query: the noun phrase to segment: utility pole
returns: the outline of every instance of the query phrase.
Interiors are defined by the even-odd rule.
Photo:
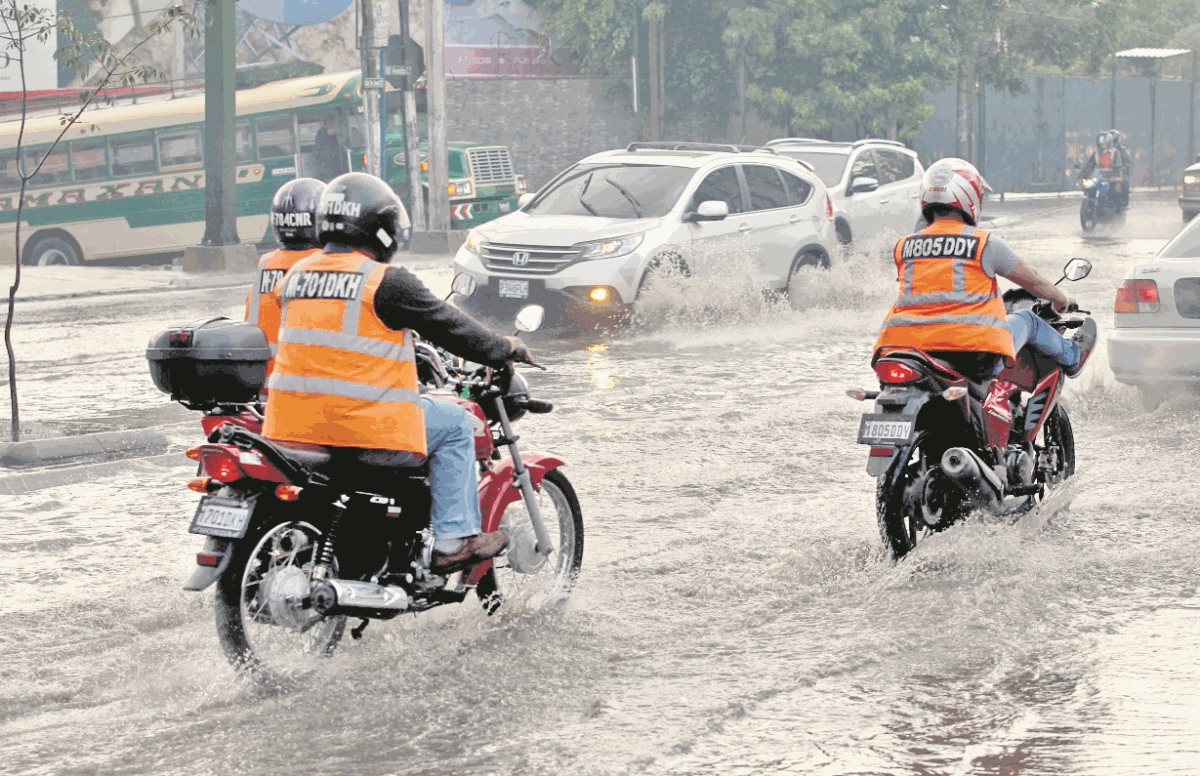
[[[217,3],[206,4],[205,45],[205,181],[206,225],[202,243],[206,246],[236,245],[239,241],[236,229],[235,153],[234,145],[236,108],[235,59],[235,14],[234,3]]]
[[[427,0],[427,43],[428,65],[426,70],[429,131],[429,200],[428,224],[430,232],[448,232],[450,228],[450,212],[448,186],[448,151],[446,135],[446,88],[444,46],[444,0]]]
[[[382,83],[382,73],[378,71],[380,56],[377,43],[377,32],[374,0],[359,0],[361,27],[361,36],[359,42],[362,92],[363,96],[366,152],[367,156],[367,171],[382,176],[382,151],[379,130],[382,115],[381,100],[384,90]]]
[[[657,16],[652,16],[648,21],[648,47],[650,98],[649,104],[650,116],[650,139],[654,141],[663,140],[662,113],[662,101],[663,91],[661,85],[662,74],[660,49],[661,45],[660,25]]]
[[[422,65],[411,36],[410,0],[399,0],[400,21],[404,55],[403,64],[408,70],[403,86],[403,118],[405,142],[406,174],[409,191],[410,215],[415,230],[428,230],[426,217],[419,156],[419,129],[414,86]]]

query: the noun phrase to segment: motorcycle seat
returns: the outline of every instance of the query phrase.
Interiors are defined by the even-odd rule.
[[[330,449],[315,445],[306,445],[297,443],[273,441],[274,446],[289,460],[310,472],[317,470],[329,464],[332,458]]]

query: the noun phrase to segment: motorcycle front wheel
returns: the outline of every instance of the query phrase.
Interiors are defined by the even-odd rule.
[[[1097,204],[1092,198],[1086,198],[1081,205],[1080,218],[1081,226],[1084,232],[1090,232],[1095,229],[1097,220]]]
[[[538,490],[537,499],[542,518],[555,548],[547,557],[536,552],[536,539],[525,501],[521,499],[508,506],[501,520],[501,528],[510,531],[510,546],[506,554],[496,559],[477,587],[477,593],[493,611],[501,600],[523,600],[533,602],[539,599],[561,598],[571,591],[581,568],[584,544],[583,516],[575,490],[565,475],[559,469],[546,473]]]
[[[310,522],[275,519],[264,521],[259,528],[237,543],[229,565],[217,582],[215,608],[217,634],[226,656],[238,670],[261,676],[285,674],[290,671],[302,671],[309,667],[313,657],[330,657],[341,638],[346,624],[345,616],[325,617],[318,614],[307,604],[311,574],[321,542],[322,531]]]

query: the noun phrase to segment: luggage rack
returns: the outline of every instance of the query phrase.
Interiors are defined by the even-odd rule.
[[[686,151],[709,152],[742,153],[776,153],[772,148],[756,146],[686,141],[649,141],[632,143],[626,148],[626,152],[633,152],[653,150],[666,151]]]
[[[773,139],[767,142],[766,147],[772,150],[775,146],[798,145],[821,145],[844,146],[855,148],[868,144],[876,144],[907,148],[904,143],[892,140],[873,138],[865,138],[854,141],[837,141],[806,137],[788,137]]]

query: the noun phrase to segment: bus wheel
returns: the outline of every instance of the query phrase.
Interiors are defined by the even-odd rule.
[[[70,241],[60,237],[50,236],[39,239],[26,250],[24,264],[32,266],[74,266],[82,264],[82,257],[77,247]]]

